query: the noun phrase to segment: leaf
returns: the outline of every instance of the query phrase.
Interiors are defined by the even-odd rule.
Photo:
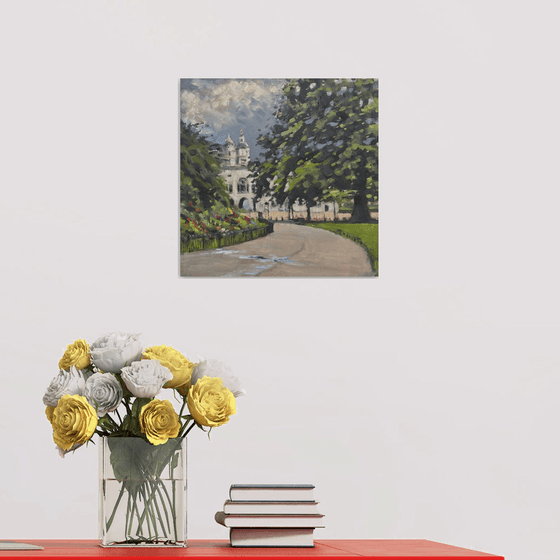
[[[99,425],[105,428],[112,430],[113,426],[113,423],[109,417],[105,416],[104,416],[98,419],[98,425]]]
[[[153,399],[151,398],[136,398],[132,405],[132,413],[137,419],[140,415],[141,409]]]
[[[108,443],[110,454],[110,461],[115,479],[121,481],[134,481],[141,483],[146,480],[153,480],[159,478],[165,467],[171,464],[173,469],[173,462],[178,463],[178,452],[181,446],[180,438],[171,439],[165,444],[154,446],[142,437],[108,437]]]
[[[138,417],[131,415],[127,414],[124,419],[122,425],[122,429],[129,435],[140,437],[143,435],[141,429]]]
[[[173,456],[173,458],[171,464],[171,468],[172,472],[178,465],[179,461],[179,454],[177,453],[176,452]]]

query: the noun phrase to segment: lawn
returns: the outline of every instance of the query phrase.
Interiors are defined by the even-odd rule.
[[[379,268],[378,263],[378,224],[360,223],[355,223],[325,222],[319,223],[307,222],[306,225],[308,226],[320,228],[351,238],[357,238],[359,244],[364,246],[372,262],[374,269],[378,272]]]

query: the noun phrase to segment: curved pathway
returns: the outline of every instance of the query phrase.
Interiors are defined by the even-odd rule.
[[[373,276],[373,271],[365,251],[352,241],[322,229],[286,223],[276,222],[272,233],[267,236],[251,241],[223,248],[182,254],[180,262],[180,276],[209,277],[244,277],[248,276],[307,277]]]

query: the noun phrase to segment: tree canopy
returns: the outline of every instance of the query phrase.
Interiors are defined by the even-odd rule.
[[[259,137],[257,143],[262,149],[262,156],[255,161],[252,168],[257,188],[257,196],[262,197],[269,192],[279,204],[287,202],[289,206],[297,200],[306,202],[308,209],[321,201],[340,201],[350,198],[354,201],[351,222],[371,222],[369,204],[378,198],[378,81],[373,79],[296,79],[290,81],[284,89],[275,122],[267,132]]]
[[[215,209],[219,207],[230,207],[230,200],[226,183],[220,174],[222,170],[220,163],[216,155],[218,148],[203,136],[196,125],[181,122],[180,152],[180,192],[182,205],[185,209],[192,208],[203,210]]]

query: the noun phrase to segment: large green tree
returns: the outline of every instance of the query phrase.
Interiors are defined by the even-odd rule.
[[[230,207],[230,200],[226,183],[220,174],[222,170],[217,154],[219,147],[211,142],[201,134],[198,126],[191,124],[186,124],[182,122],[181,127],[180,150],[180,191],[182,207],[186,209],[197,208],[201,210],[207,210],[226,207]]]
[[[307,203],[308,210],[320,200],[340,202],[345,199],[353,200],[352,222],[372,222],[369,205],[378,198],[378,81],[373,79],[298,79],[289,81],[284,90],[276,116],[276,121],[266,133],[260,136],[257,143],[262,148],[262,155],[253,165],[258,197],[270,192],[278,203],[300,201]]]

